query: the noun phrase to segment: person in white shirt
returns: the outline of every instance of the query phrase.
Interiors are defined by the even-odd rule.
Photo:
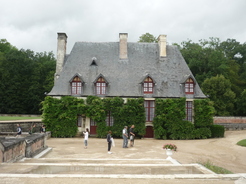
[[[89,130],[87,127],[85,132],[83,132],[84,136],[84,145],[85,147],[83,148],[87,149],[88,144]]]
[[[127,128],[129,127],[125,126],[122,132],[123,142],[123,148],[128,148],[128,133]]]

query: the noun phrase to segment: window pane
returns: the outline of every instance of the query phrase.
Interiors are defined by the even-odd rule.
[[[150,121],[153,121],[154,115],[154,108],[151,108],[150,111],[150,116],[149,114],[150,118]]]
[[[153,121],[155,110],[154,106],[155,102],[153,101],[145,101],[144,103],[145,111],[146,121]]]
[[[186,120],[187,120],[192,122],[192,105],[193,105],[191,101],[187,101],[189,102],[186,102]]]
[[[81,87],[78,87],[77,90],[77,94],[81,94]]]
[[[96,126],[96,122],[92,119],[90,119],[90,126]]]
[[[150,107],[155,107],[155,102],[154,101],[150,101]]]

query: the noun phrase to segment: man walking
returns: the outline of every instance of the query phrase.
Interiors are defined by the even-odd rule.
[[[135,134],[134,133],[134,127],[136,126],[132,125],[129,131],[130,139],[130,146],[133,147],[134,143]]]
[[[127,128],[129,127],[125,126],[122,132],[123,140],[123,148],[128,148],[128,133]]]

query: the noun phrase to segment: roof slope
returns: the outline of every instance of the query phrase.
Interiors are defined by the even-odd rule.
[[[128,55],[128,60],[121,60],[119,57],[119,42],[104,42],[100,43],[84,42],[76,42],[70,54],[67,58],[59,78],[55,81],[55,85],[49,95],[71,95],[70,83],[69,82],[73,76],[77,73],[80,75],[84,83],[83,92],[82,96],[94,95],[94,81],[100,74],[104,76],[108,83],[108,91],[106,96],[137,97],[144,97],[141,84],[146,76],[150,75],[156,83],[154,94],[150,97],[185,97],[183,81],[185,77],[190,76],[194,79],[194,77],[191,72],[177,47],[167,45],[167,57],[163,58],[159,58],[159,47],[157,43],[133,43],[129,42],[127,43]],[[198,84],[196,82],[195,89],[195,94],[194,98],[205,98],[206,96],[202,92]]]

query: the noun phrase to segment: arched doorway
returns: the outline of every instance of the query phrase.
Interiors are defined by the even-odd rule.
[[[145,133],[144,138],[154,138],[154,135],[153,126],[146,126],[146,135]]]

